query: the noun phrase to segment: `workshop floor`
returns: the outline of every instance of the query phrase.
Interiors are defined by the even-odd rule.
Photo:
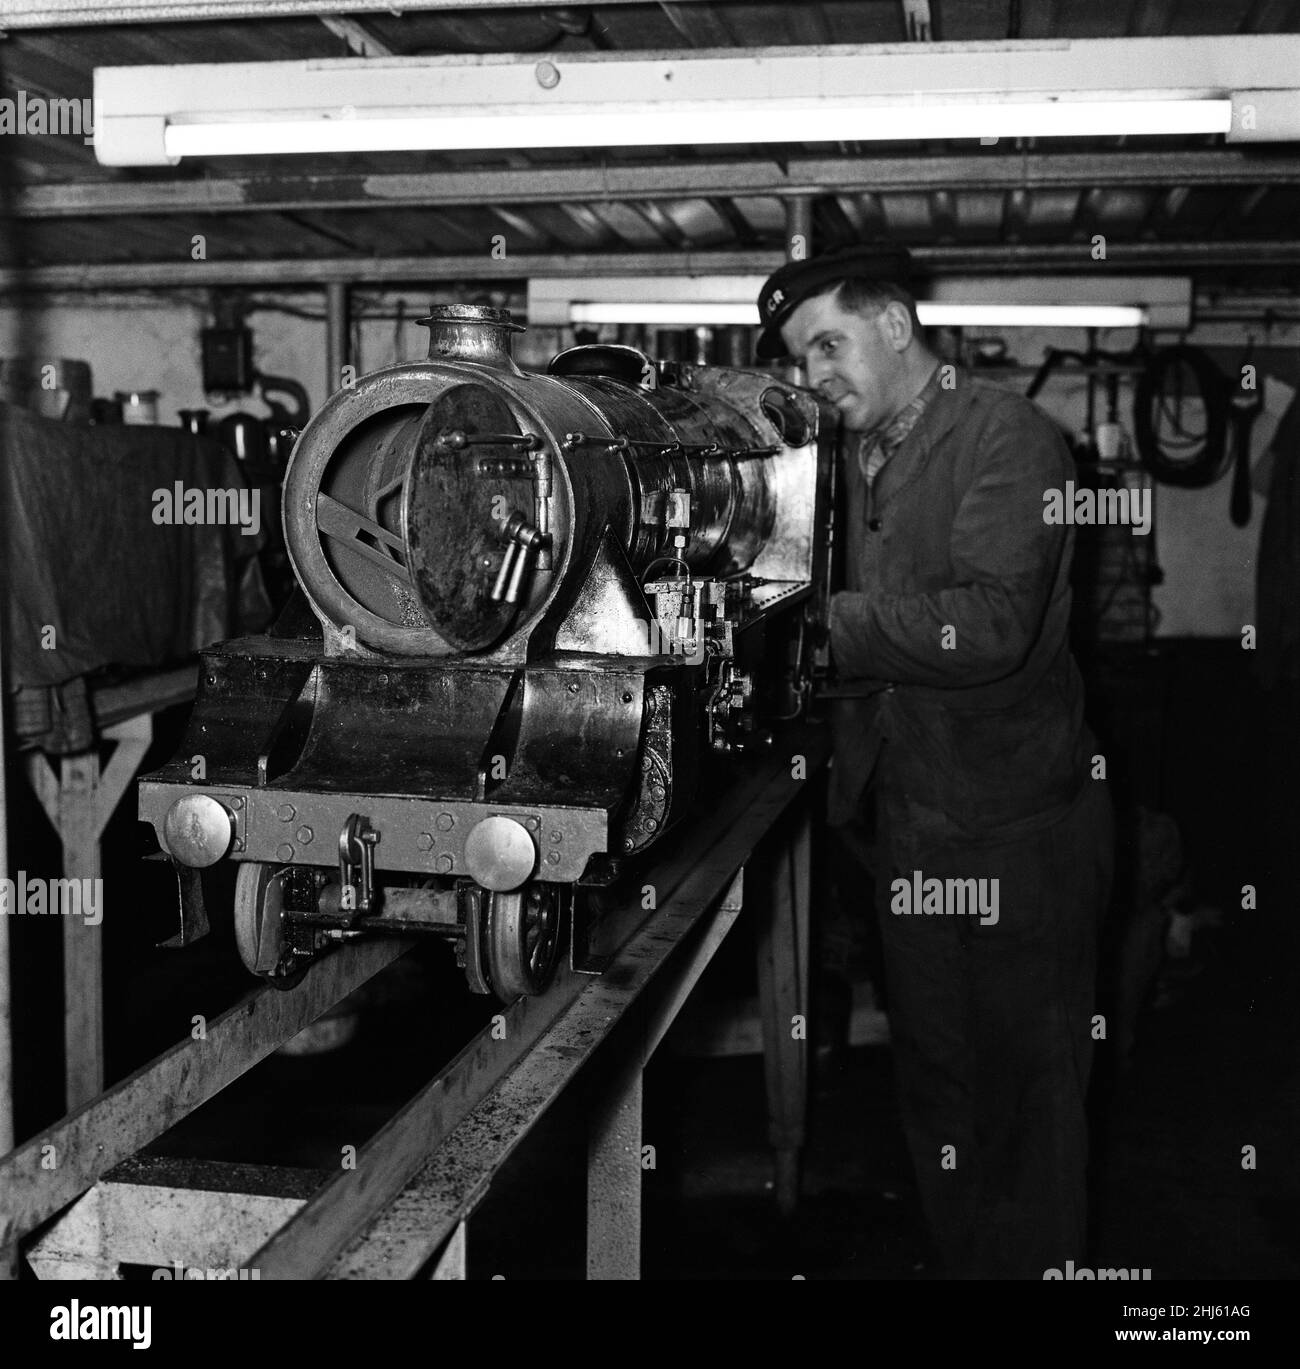
[[[1119,1081],[1099,1069],[1095,1096],[1094,1263],[1101,1266],[1151,1268],[1153,1278],[1300,1278],[1300,1178],[1292,1159],[1300,1125],[1300,997],[1295,992],[1294,955],[1279,956],[1277,944],[1264,937],[1254,944],[1227,945],[1179,1000],[1141,1019],[1132,1067]],[[925,1250],[899,1125],[887,1045],[852,1049],[818,1078],[812,1101],[803,1204],[788,1222],[777,1217],[770,1192],[760,1063],[756,1058],[665,1063],[657,1075],[647,1118],[647,1140],[663,1125],[677,1132],[675,1188],[647,1174],[646,1274],[671,1278],[925,1278]],[[1242,1147],[1255,1146],[1256,1170],[1242,1169]]]

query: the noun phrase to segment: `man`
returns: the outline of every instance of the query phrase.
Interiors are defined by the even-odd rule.
[[[874,798],[877,822],[876,890],[901,1109],[924,1211],[946,1273],[953,1277],[1042,1277],[1085,1255],[1086,1091],[1091,1062],[1097,931],[1109,894],[1113,838],[1110,801],[1083,717],[1082,683],[1067,644],[1073,528],[1044,521],[1045,497],[1075,475],[1058,430],[1028,400],[938,361],[922,337],[909,284],[910,258],[898,248],[853,247],[781,267],[760,295],[760,358],[790,356],[858,438],[846,458],[845,584],[831,601],[831,653],[848,697],[835,703],[829,822],[844,824]]]

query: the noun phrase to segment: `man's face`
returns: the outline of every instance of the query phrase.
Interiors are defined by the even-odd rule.
[[[809,386],[819,391],[838,408],[848,429],[867,433],[887,421],[910,397],[900,393],[905,373],[902,351],[911,337],[901,335],[898,322],[884,311],[871,318],[842,309],[834,291],[800,302],[780,331],[790,355],[805,367]]]

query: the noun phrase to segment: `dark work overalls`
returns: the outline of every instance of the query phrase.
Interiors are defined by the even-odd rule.
[[[1064,442],[1049,420],[1025,399],[949,367],[924,390],[925,408],[870,484],[857,454],[847,460],[846,589],[832,600],[831,645],[840,678],[866,695],[835,704],[829,820],[845,824],[874,801],[877,831],[876,911],[882,930],[891,1032],[904,1125],[928,1225],[950,1277],[1043,1277],[1046,1270],[1084,1261],[1087,1139],[1084,1103],[1091,1062],[1097,937],[1111,882],[1113,827],[1110,799],[1083,716],[1082,684],[1068,646],[1072,528],[1044,523],[1044,491],[1062,490],[1075,471]],[[960,912],[899,912],[892,881],[914,878],[980,882],[998,894],[997,921]]]

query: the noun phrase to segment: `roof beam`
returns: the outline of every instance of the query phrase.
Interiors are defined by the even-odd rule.
[[[1002,218],[1002,231],[1004,239],[1010,243],[1018,243],[1024,236],[1029,223],[1031,212],[1030,196],[1025,190],[1017,188],[1008,192],[1004,195]]]
[[[931,219],[936,234],[941,241],[953,242],[956,238],[958,233],[958,218],[957,207],[954,195],[947,189],[930,191],[928,197]]]
[[[658,7],[676,30],[692,46],[701,48],[735,46],[734,37],[719,13],[708,9],[702,9],[690,14],[686,5],[669,0],[659,0]]]
[[[1263,32],[1286,31],[1291,25],[1291,12],[1294,6],[1292,0],[1252,0],[1250,7],[1240,21],[1238,32]]]
[[[529,240],[535,245],[547,243],[550,239],[546,231],[523,216],[498,206],[488,206],[489,212],[504,223],[510,230]]]
[[[714,212],[731,230],[738,245],[743,247],[758,246],[761,241],[761,236],[733,200],[727,197],[710,197],[707,202]]]
[[[610,51],[614,46],[608,31],[589,6],[574,7],[549,7],[545,12],[547,16],[558,24],[563,32],[569,35],[585,39],[597,51]]]
[[[5,0],[0,9],[0,28],[11,30],[155,22],[175,22],[292,16],[320,17],[321,0]],[[482,9],[539,9],[538,0],[402,0],[399,6],[392,0],[345,0],[348,14],[477,10]],[[599,0],[602,6],[644,4],[647,0]],[[675,0],[678,5],[703,4],[708,0]]]
[[[810,6],[796,3],[789,6],[785,17],[795,41],[798,45],[830,45],[835,41],[823,11],[819,6]]]
[[[1175,186],[1153,196],[1147,215],[1139,231],[1143,237],[1159,237],[1176,230],[1176,222],[1191,193],[1187,186]]]
[[[1146,37],[1160,36],[1168,34],[1176,6],[1176,0],[1140,0],[1130,20],[1128,31],[1129,36]]]
[[[930,0],[901,0],[902,19],[905,36],[908,41],[925,42],[933,41],[934,36]]]
[[[673,219],[662,211],[655,203],[633,203],[630,207],[639,216],[666,242],[679,251],[689,251],[689,239]]]
[[[320,21],[330,32],[343,39],[353,54],[368,58],[399,55],[393,49],[367,29],[365,25],[353,19],[340,16],[320,15]]]
[[[525,280],[534,276],[578,276],[767,274],[783,262],[782,251],[736,251],[518,255],[496,260],[483,253],[448,256],[367,257],[244,261],[109,263],[0,269],[0,292],[94,289],[147,289],[242,285],[288,288],[341,281],[353,284],[424,282]],[[1268,267],[1300,264],[1300,238],[1260,241],[1108,242],[1108,266],[1119,273],[1129,269],[1193,271],[1205,267]],[[915,247],[912,254],[921,263],[937,270],[1019,273],[1034,268],[1095,270],[1085,243]]]
[[[1227,149],[1201,152],[1144,152],[823,159],[795,158],[781,165],[765,159],[729,161],[696,160],[646,164],[612,163],[557,168],[538,166],[484,170],[450,169],[416,173],[365,174],[347,173],[68,183],[27,187],[10,197],[9,213],[22,218],[81,217],[207,212],[218,213],[574,202],[644,201],[699,198],[976,190],[987,191],[1093,186],[1279,185],[1300,183],[1300,155],[1267,156]]]
[[[888,236],[888,226],[878,194],[870,193],[858,194],[846,194],[836,198],[855,232],[865,240]]]

